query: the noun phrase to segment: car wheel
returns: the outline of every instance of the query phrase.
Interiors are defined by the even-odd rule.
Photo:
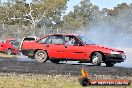
[[[48,57],[47,52],[42,50],[38,50],[35,54],[35,60],[40,63],[46,62]]]
[[[108,62],[104,63],[106,64],[106,67],[113,67],[114,65],[114,63]]]
[[[60,60],[49,60],[53,63],[59,64]]]
[[[7,55],[11,55],[12,54],[12,50],[10,49],[9,48],[6,52]]]
[[[92,58],[92,64],[95,66],[100,66],[102,62],[102,57],[101,53],[97,52],[96,52],[92,55],[91,60]]]

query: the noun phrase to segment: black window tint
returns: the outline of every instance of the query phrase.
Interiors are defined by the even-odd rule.
[[[24,38],[23,42],[24,41],[35,41],[35,38]]]
[[[52,36],[52,44],[63,44],[63,36],[59,35],[55,36]]]

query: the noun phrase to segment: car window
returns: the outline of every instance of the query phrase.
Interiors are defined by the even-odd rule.
[[[46,43],[46,39],[47,41],[49,37],[50,36],[45,37],[39,40],[38,43]]]
[[[65,36],[64,40],[65,38],[65,44],[68,45],[76,45],[74,46],[80,45],[80,43],[78,39],[74,36]]]
[[[19,42],[15,40],[11,40],[10,43],[15,46],[19,46]]]
[[[78,38],[86,44],[95,44],[89,40],[88,37],[84,36],[78,36]]]
[[[65,38],[65,44],[68,45],[74,45],[75,43],[75,38],[72,36],[65,36],[64,40]]]
[[[58,35],[56,36],[52,36],[52,44],[63,44],[63,36],[62,35]]]
[[[47,38],[45,42],[47,44],[51,44],[51,36]]]
[[[35,38],[24,38],[23,42],[24,41],[35,41]]]
[[[68,42],[69,40],[69,36],[66,36],[65,38],[65,42]]]

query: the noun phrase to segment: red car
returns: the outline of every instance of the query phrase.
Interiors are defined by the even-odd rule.
[[[125,62],[124,61],[126,58],[124,51],[119,50],[102,46],[98,45],[95,44],[89,41],[87,37],[78,35],[66,34],[67,35],[57,34],[51,34],[53,35],[48,35],[41,38],[35,41],[25,41],[22,43],[21,50],[23,54],[32,58],[35,58],[36,60],[37,61],[43,63],[41,62],[46,62],[46,60],[49,60],[54,63],[58,63],[61,61],[80,61],[80,63],[87,63],[89,62],[96,66],[100,66],[102,62],[106,64],[106,66],[114,66],[115,63]]]
[[[18,41],[13,39],[9,39],[9,40],[4,41],[6,42],[1,42],[0,45],[0,52],[4,52],[4,53],[9,55],[14,54],[19,54],[19,42]]]

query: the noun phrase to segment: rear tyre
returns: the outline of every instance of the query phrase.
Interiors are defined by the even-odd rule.
[[[47,52],[42,50],[38,50],[35,54],[35,60],[40,63],[46,62],[48,57]]]
[[[101,53],[97,52],[94,53],[94,55],[93,53],[91,57],[92,63],[94,66],[100,66],[102,62],[102,57]]]
[[[60,60],[50,60],[52,63],[59,64]]]
[[[9,48],[6,52],[7,55],[12,55],[12,50],[10,49]]]
[[[108,62],[104,63],[106,64],[106,67],[113,67],[114,65],[114,63]]]

